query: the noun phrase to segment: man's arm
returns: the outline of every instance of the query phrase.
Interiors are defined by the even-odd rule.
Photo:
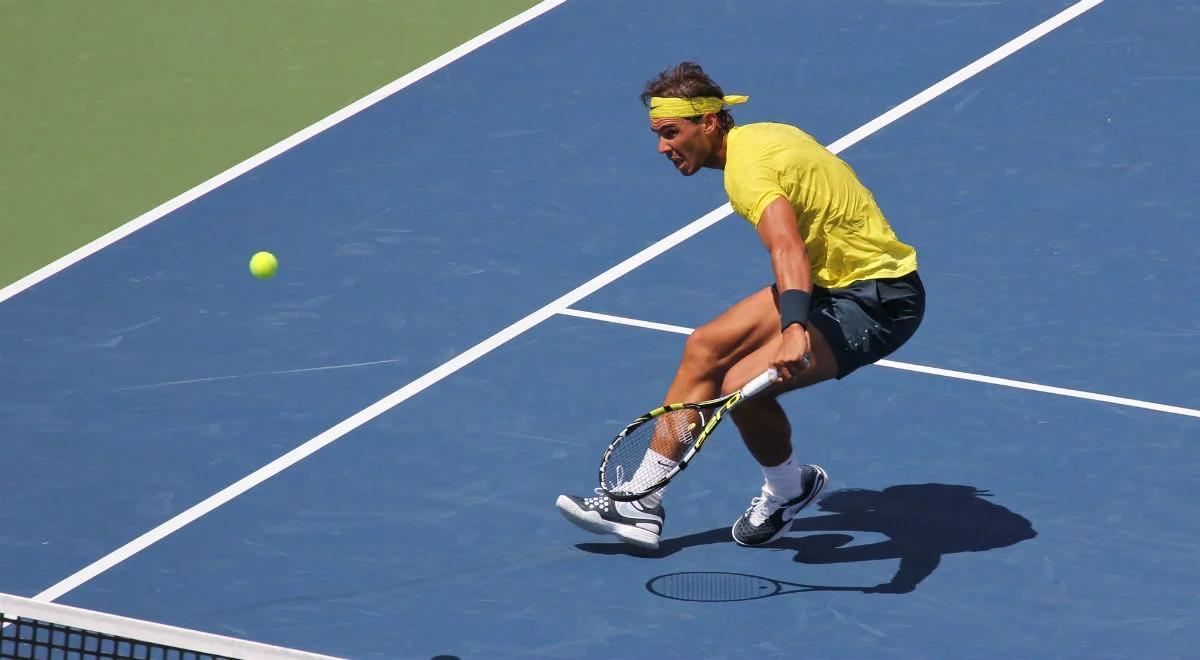
[[[758,234],[771,256],[772,265],[781,299],[781,309],[785,319],[789,316],[784,299],[786,291],[801,291],[806,299],[812,292],[812,268],[805,243],[799,232],[796,215],[786,197],[778,197],[766,206],[757,225]],[[809,341],[806,324],[794,323],[782,329],[783,343],[772,365],[780,372],[780,377],[784,380],[794,379],[804,367],[803,361],[809,350]],[[807,308],[802,315],[807,319]]]
[[[770,254],[777,285],[780,292],[792,289],[799,290],[812,294],[812,269],[805,243],[798,230],[796,215],[789,202],[785,197],[777,197],[764,209],[757,227],[758,234]]]

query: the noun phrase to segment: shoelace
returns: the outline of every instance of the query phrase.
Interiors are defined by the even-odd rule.
[[[787,503],[787,500],[776,496],[766,490],[765,485],[760,496],[753,498],[750,506],[747,511],[751,525],[758,526],[762,524],[777,510]]]
[[[615,472],[616,480],[611,486],[611,490],[617,490],[626,482],[624,478],[624,469],[622,465],[617,465]],[[599,493],[603,490],[599,488],[595,491]]]

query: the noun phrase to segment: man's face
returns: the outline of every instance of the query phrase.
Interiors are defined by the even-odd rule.
[[[708,115],[698,122],[683,118],[651,119],[651,130],[658,135],[658,152],[669,158],[679,172],[685,176],[694,174],[705,165],[712,155],[713,151],[708,123],[715,123],[715,117]]]

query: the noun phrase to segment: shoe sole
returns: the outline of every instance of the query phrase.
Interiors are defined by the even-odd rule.
[[[745,547],[757,547],[771,543],[789,531],[796,514],[810,504],[822,491],[827,481],[827,473],[818,465],[810,465],[817,473],[816,485],[809,497],[787,508],[783,514],[789,518],[776,534],[764,541],[752,544],[744,543],[735,536],[732,537],[738,545]]]
[[[652,532],[627,525],[621,525],[603,519],[598,512],[584,510],[568,497],[560,494],[556,502],[556,508],[566,519],[584,530],[601,535],[612,535],[629,544],[646,549],[657,549],[659,545],[659,535]]]

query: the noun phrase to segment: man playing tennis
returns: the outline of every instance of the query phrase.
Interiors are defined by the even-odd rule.
[[[724,170],[724,183],[732,208],[752,224],[770,256],[776,283],[755,292],[690,334],[677,373],[664,398],[668,402],[704,401],[738,389],[771,366],[779,371],[779,381],[765,392],[740,404],[730,413],[748,449],[762,467],[766,483],[731,530],[735,542],[752,547],[772,542],[787,530],[793,517],[819,494],[827,479],[820,466],[800,464],[794,457],[789,420],[776,398],[779,394],[849,374],[892,353],[914,334],[924,314],[924,293],[913,248],[899,241],[873,198],[849,166],[797,127],[775,123],[758,123],[737,127],[726,107],[747,101],[747,96],[726,96],[696,63],[684,62],[648,82],[640,99],[649,107],[650,128],[658,137],[658,150],[686,177],[705,167]],[[657,548],[665,515],[661,502],[665,487],[635,502],[615,502],[600,489],[592,497],[559,496],[556,507],[568,520],[592,532],[611,534],[640,547]],[[676,458],[650,450],[646,460],[669,466]]]

